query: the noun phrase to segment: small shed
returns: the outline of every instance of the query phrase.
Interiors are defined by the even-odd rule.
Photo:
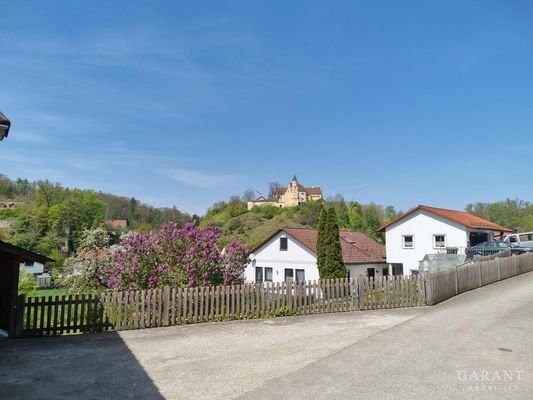
[[[26,262],[38,262],[43,264],[47,262],[53,262],[54,260],[44,256],[4,242],[0,240],[0,329],[8,332],[9,337],[14,337],[16,325],[16,313],[20,264]]]

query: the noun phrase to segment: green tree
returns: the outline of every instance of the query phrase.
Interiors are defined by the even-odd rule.
[[[347,273],[346,270],[342,255],[342,249],[340,239],[340,233],[337,215],[334,207],[328,210],[328,228],[330,239],[329,247],[327,255],[328,263],[329,264],[326,268],[329,272],[329,279],[338,278],[345,278]]]
[[[32,274],[29,273],[22,269],[19,272],[19,283],[18,294],[23,294],[27,297],[31,297],[35,295],[38,287]]]
[[[317,253],[317,266],[319,271],[319,275],[322,276],[322,271],[324,271],[325,265],[326,253],[325,248],[325,240],[327,237],[327,230],[328,214],[327,210],[324,206],[321,210],[318,222],[317,231],[317,243],[316,247]]]
[[[342,258],[342,249],[340,241],[340,235],[337,215],[334,207],[329,208],[321,213],[321,217],[322,221],[319,221],[319,232],[317,238],[317,263],[321,280],[322,279],[346,278],[346,268]]]

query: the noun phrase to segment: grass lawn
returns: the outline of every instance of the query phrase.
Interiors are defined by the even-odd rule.
[[[35,297],[39,297],[44,296],[48,297],[49,296],[59,296],[68,295],[68,289],[66,288],[55,288],[51,289],[38,289],[35,295]]]

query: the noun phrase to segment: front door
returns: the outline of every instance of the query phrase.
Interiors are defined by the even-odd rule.
[[[367,268],[367,275],[369,279],[371,278],[375,278],[375,268]]]

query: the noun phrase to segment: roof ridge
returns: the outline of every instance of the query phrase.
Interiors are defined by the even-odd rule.
[[[362,252],[365,256],[369,257],[373,257],[372,256],[370,253],[363,249],[361,247],[354,243],[352,243],[346,240],[345,238],[341,237],[340,239],[342,240],[350,246],[351,246],[357,249]]]
[[[513,231],[508,227],[503,226],[466,211],[442,208],[423,205],[419,205],[416,207],[411,209],[389,222],[384,224],[378,228],[378,231],[382,231],[398,222],[404,218],[415,213],[416,211],[423,210],[432,213],[448,220],[464,226],[471,229],[478,228],[486,228],[495,231],[499,230],[504,231]],[[480,220],[478,222],[471,224],[467,221],[462,221],[457,218],[457,216],[451,215],[445,215],[450,213],[463,215]]]

